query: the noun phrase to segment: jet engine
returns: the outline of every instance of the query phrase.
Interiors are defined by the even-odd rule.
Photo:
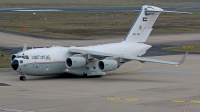
[[[118,64],[116,60],[101,60],[100,62],[99,60],[98,66],[100,70],[105,71],[110,71],[114,70],[118,68]]]
[[[71,57],[66,59],[66,64],[67,68],[78,68],[83,66],[86,65],[86,59],[83,57]]]

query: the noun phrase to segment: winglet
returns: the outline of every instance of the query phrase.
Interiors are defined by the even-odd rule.
[[[27,49],[27,43],[24,43],[23,50],[21,51],[26,51]]]
[[[179,65],[183,64],[185,60],[188,53],[188,51],[187,51],[178,64]]]

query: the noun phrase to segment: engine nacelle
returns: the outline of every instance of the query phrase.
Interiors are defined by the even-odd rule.
[[[100,70],[105,71],[110,71],[114,70],[118,68],[118,64],[116,60],[101,60],[100,62],[99,60],[98,66]]]
[[[66,64],[67,68],[78,68],[83,66],[86,65],[86,59],[83,57],[71,57],[66,59]]]

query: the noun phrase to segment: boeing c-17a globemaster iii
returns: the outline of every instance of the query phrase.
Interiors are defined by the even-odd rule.
[[[147,50],[153,46],[145,44],[144,43],[147,39],[152,31],[152,27],[160,13],[164,12],[167,13],[179,13],[192,14],[188,12],[166,11],[156,6],[143,5],[141,10],[135,22],[125,38],[122,42],[116,43],[107,44],[91,46],[81,47],[66,47],[54,46],[49,48],[45,48],[27,49],[27,44],[25,43],[22,51],[12,55],[11,58],[11,62],[12,68],[21,74],[20,80],[26,80],[25,75],[44,76],[56,75],[60,74],[64,74],[68,73],[81,76],[99,76],[106,75],[105,71],[106,72],[115,70],[125,63],[132,60],[143,62],[149,62],[166,64],[175,65],[179,65],[183,63],[186,57],[187,52],[179,62],[174,62],[154,59],[139,57],[146,53]]]

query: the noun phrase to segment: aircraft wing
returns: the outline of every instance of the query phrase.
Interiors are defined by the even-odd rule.
[[[116,55],[105,53],[93,51],[82,50],[78,49],[69,49],[69,53],[76,54],[88,55],[88,59],[92,58],[96,57],[94,58],[100,59],[98,58],[112,59],[119,58],[121,60],[129,61],[133,60],[143,62],[141,63],[148,62],[159,63],[163,64],[178,65],[183,64],[188,53],[187,51],[185,54],[180,61],[181,62],[174,62],[162,60],[153,59],[149,58],[138,57],[134,56],[124,56]]]
[[[188,53],[187,51],[185,54],[180,61],[181,62],[174,62],[162,60],[160,60],[148,58],[137,57],[131,56],[126,56],[122,57],[123,59],[128,60],[134,60],[142,62],[147,62],[160,63],[164,64],[177,65],[183,64]]]
[[[85,50],[73,49],[74,48],[68,50],[68,52],[72,54],[81,54],[85,55],[88,54],[88,51]]]
[[[115,56],[119,57],[121,56],[119,56],[107,53],[93,51],[85,50],[80,49],[82,50],[78,49],[69,49],[68,52],[72,54],[76,54],[89,55],[99,58],[97,57],[103,57],[101,58],[105,57],[104,58],[108,57],[112,57],[114,56],[117,57]]]

